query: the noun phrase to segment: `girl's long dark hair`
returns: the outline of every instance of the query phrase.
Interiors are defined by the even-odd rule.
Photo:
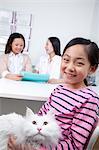
[[[23,48],[24,50],[25,44],[25,39],[23,35],[19,33],[15,33],[17,32],[13,33],[9,36],[9,37],[5,47],[5,54],[10,53],[12,50],[12,41],[13,43],[14,39],[19,38],[23,39],[24,43],[24,47]],[[21,54],[23,51],[22,49]]]
[[[61,46],[59,38],[55,37],[50,37],[49,36],[48,41],[49,39],[53,47],[55,54],[61,56],[61,52],[60,48]]]

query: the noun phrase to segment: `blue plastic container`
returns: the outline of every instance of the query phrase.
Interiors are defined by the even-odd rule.
[[[22,80],[24,81],[28,81],[41,82],[47,82],[49,79],[49,74],[40,74],[29,72],[24,71],[22,72],[21,73],[22,77],[23,76]]]

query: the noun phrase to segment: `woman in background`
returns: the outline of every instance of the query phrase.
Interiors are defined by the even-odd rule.
[[[23,51],[25,47],[25,39],[23,35],[19,33],[13,33],[9,36],[5,49],[5,54],[1,55],[0,60],[0,71],[1,77],[2,77],[14,80],[20,80],[22,79],[22,75],[20,75],[20,72],[23,71],[31,71],[32,73],[32,64],[30,59],[28,55],[27,54],[23,54]]]
[[[47,55],[48,56],[41,56],[39,61],[35,68],[35,72],[41,74],[48,74],[50,75],[50,79],[49,79],[48,83],[58,83],[61,81],[59,80],[61,75],[60,74],[61,58],[60,46],[60,42],[59,38],[55,37],[49,37],[46,43],[45,48]]]

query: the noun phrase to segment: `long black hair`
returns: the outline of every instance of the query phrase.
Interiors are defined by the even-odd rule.
[[[23,50],[25,46],[25,39],[23,35],[19,33],[15,33],[17,32],[13,33],[9,36],[9,37],[5,47],[5,54],[10,53],[12,50],[12,44],[14,40],[14,39],[19,38],[23,39],[24,45]],[[22,49],[21,54],[23,51]]]
[[[61,46],[59,38],[55,37],[49,37],[48,39],[51,43],[53,47],[55,54],[61,56],[61,52],[60,48]]]

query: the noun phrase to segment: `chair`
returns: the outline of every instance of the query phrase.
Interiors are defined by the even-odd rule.
[[[99,122],[93,133],[90,140],[88,145],[87,150],[99,150]]]

